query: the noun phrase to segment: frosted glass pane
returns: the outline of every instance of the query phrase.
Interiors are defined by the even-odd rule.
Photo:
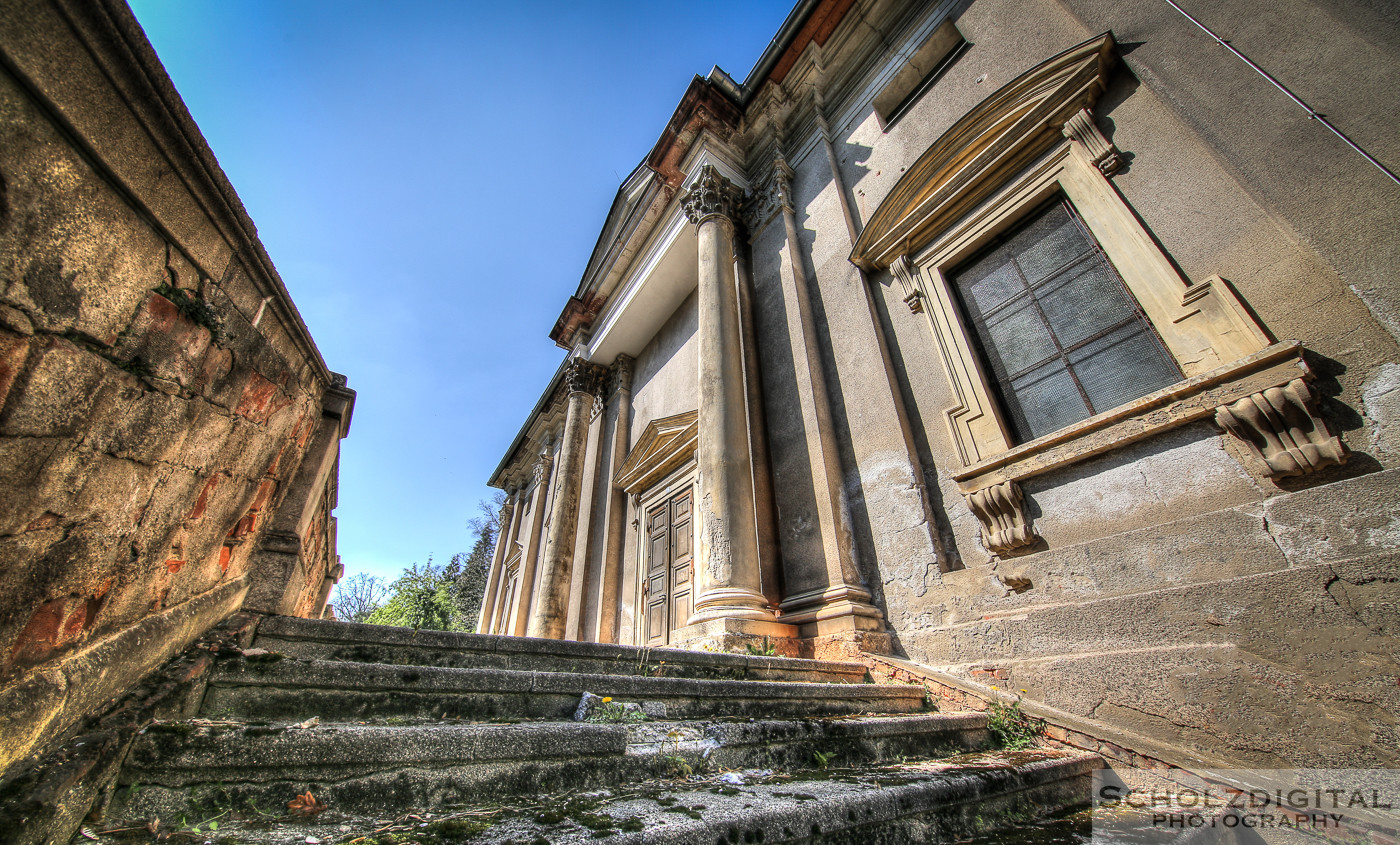
[[[1061,274],[1036,292],[1055,335],[1063,347],[1069,348],[1101,332],[1134,318],[1134,310],[1120,282],[1107,265],[1094,254],[1090,257]]]

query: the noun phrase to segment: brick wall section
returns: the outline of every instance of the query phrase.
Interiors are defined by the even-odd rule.
[[[278,585],[304,597],[295,609],[309,613],[334,558],[331,480],[288,495],[315,432],[331,429],[334,449],[347,429],[354,393],[326,367],[257,239],[255,230],[125,6],[118,2],[72,4],[62,0],[28,0],[0,9],[0,313],[0,704],[22,691],[27,725],[0,730],[0,770],[77,722],[94,700],[117,695],[220,618],[179,618],[183,642],[140,641],[115,664],[63,674],[97,646],[203,597],[209,613],[225,614],[266,573],[257,566],[259,543],[279,510],[316,515],[301,542],[314,553],[286,576],[304,583]],[[39,708],[33,682],[52,677]]]

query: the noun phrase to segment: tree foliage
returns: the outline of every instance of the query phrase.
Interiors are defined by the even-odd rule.
[[[407,568],[390,586],[390,596],[387,602],[365,620],[372,624],[435,630],[453,630],[454,607],[451,595],[451,583],[446,576],[446,567],[434,566],[430,555],[427,563],[420,567],[416,563]]]
[[[446,566],[433,565],[431,555],[425,565],[411,564],[387,589],[379,579],[359,574],[347,580],[335,603],[338,618],[377,624],[433,630],[475,631],[482,603],[491,561],[500,529],[500,512],[505,500],[503,492],[490,499],[478,502],[479,515],[467,523],[476,536],[471,552],[455,554]],[[378,584],[380,592],[377,601],[368,604],[358,599],[368,584]],[[369,611],[358,617],[355,611],[369,606]],[[348,594],[356,595],[354,604]]]
[[[332,604],[335,610],[336,618],[342,621],[365,622],[384,602],[388,594],[388,586],[380,579],[362,572],[343,580],[336,588],[336,596]]]

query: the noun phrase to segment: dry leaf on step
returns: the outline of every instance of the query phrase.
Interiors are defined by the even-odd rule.
[[[325,810],[326,806],[317,801],[309,790],[303,794],[297,796],[287,805],[290,812],[295,815],[313,815]]]

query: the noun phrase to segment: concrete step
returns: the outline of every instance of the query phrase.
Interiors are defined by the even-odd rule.
[[[843,767],[956,754],[987,748],[986,717],[980,714],[925,715],[732,722],[651,722],[623,725],[553,722],[495,725],[442,723],[408,726],[320,725],[306,729],[285,725],[254,725],[200,721],[156,724],[134,742],[121,777],[117,813],[127,817],[160,818],[166,824],[230,809],[244,815],[285,807],[292,798],[309,790],[323,803],[345,812],[386,814],[565,789],[593,789],[649,779],[733,769],[804,770],[826,764]]]
[[[921,687],[902,686],[701,679],[489,669],[450,668],[293,659],[271,654],[222,662],[210,677],[201,710],[203,716],[299,721],[316,716],[323,720],[357,720],[373,718],[570,719],[584,691],[642,705],[650,717],[667,719],[816,717],[874,713],[912,713],[925,709],[925,695]]]
[[[713,679],[847,683],[863,683],[867,668],[858,663],[719,653],[668,648],[649,648],[531,638],[445,632],[276,616],[261,621],[253,646],[295,658],[365,663],[383,663],[456,668],[490,668],[533,671]]]
[[[590,843],[604,837],[613,845],[813,842],[886,843],[958,841],[1012,824],[1052,816],[1088,804],[1091,772],[1103,765],[1098,755],[1043,751],[981,752],[938,760],[799,772],[749,772],[648,780],[604,790],[536,793],[510,802],[476,800],[456,806],[437,805],[425,811],[378,817],[344,812],[330,798],[311,792],[325,809],[312,817],[244,818],[227,806],[213,805],[199,823],[216,815],[221,819],[218,836],[246,843],[393,841],[508,843]]]

